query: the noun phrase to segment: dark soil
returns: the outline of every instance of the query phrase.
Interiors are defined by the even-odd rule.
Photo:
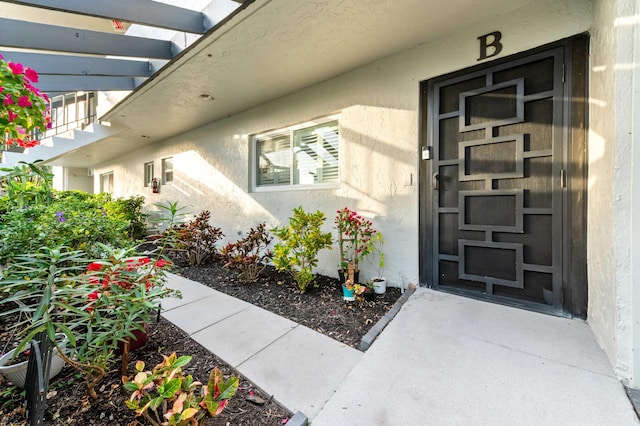
[[[177,273],[183,276],[287,318],[355,348],[359,348],[361,339],[372,327],[393,305],[400,296],[400,289],[389,287],[384,295],[376,295],[372,301],[363,301],[345,302],[342,297],[342,289],[337,279],[319,275],[317,279],[318,288],[308,288],[305,293],[301,293],[289,274],[276,272],[272,267],[267,267],[255,283],[244,283],[237,278],[239,272],[226,269],[216,262],[208,265],[195,267],[183,266]]]
[[[176,273],[258,306],[299,323],[353,347],[358,347],[362,337],[391,307],[401,294],[397,289],[387,289],[387,293],[370,301],[345,302],[342,298],[341,289],[336,279],[318,276],[319,287],[310,289],[305,294],[299,291],[289,275],[279,273],[268,267],[256,282],[247,284],[237,279],[237,272],[225,270],[217,261],[204,266],[190,267],[183,265]],[[148,370],[161,361],[163,354],[191,355],[194,359],[184,369],[197,380],[205,383],[211,370],[217,366],[222,370],[225,376],[236,375],[240,377],[240,389],[219,417],[207,420],[206,425],[280,425],[293,414],[279,405],[221,360],[200,346],[179,329],[163,319],[149,326],[149,341],[145,346],[131,353],[129,367],[131,373],[136,360],[144,360]],[[90,425],[129,426],[146,424],[143,418],[138,418],[123,405],[128,396],[121,386],[120,367],[118,362],[104,379],[98,389],[99,399],[92,402],[87,395],[82,381],[71,367],[65,366],[61,374],[51,380],[45,415],[45,425]],[[0,375],[0,425],[25,425],[23,404],[16,388]],[[0,351],[11,337],[7,331],[11,320],[7,317],[0,317]],[[247,400],[250,395],[259,397],[267,402],[263,405],[257,405]],[[11,343],[3,353],[11,349]]]

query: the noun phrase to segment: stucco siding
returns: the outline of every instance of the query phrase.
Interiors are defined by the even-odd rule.
[[[391,285],[406,285],[410,282],[418,283],[418,225],[419,115],[419,81],[478,64],[479,49],[477,37],[499,29],[504,47],[501,57],[587,31],[591,23],[590,2],[572,0],[563,2],[549,1],[537,2],[495,19],[478,23],[454,34],[442,34],[442,38],[404,51],[250,110],[188,132],[96,168],[96,176],[107,170],[114,170],[117,196],[143,194],[150,204],[162,200],[177,200],[184,205],[191,205],[194,212],[205,209],[211,210],[214,224],[222,228],[228,240],[235,240],[239,233],[264,220],[271,226],[285,222],[294,207],[301,205],[307,210],[321,210],[327,215],[326,230],[332,230],[335,211],[347,205],[370,218],[386,237],[385,251],[387,258],[385,274]],[[335,113],[340,113],[341,149],[340,153],[341,183],[336,189],[252,192],[250,184],[250,135],[284,127]],[[174,158],[175,182],[162,186],[160,194],[154,195],[142,185],[144,163],[153,160],[158,171],[161,158],[170,156]],[[335,250],[322,252],[319,272],[335,276],[339,253]],[[365,265],[364,278],[370,277],[374,271]]]
[[[634,337],[634,302],[634,289],[638,274],[637,259],[639,255],[632,243],[638,231],[633,225],[634,204],[638,204],[637,191],[638,173],[632,160],[639,154],[633,144],[633,125],[634,81],[639,71],[632,65],[637,61],[636,54],[638,1],[634,0],[603,1],[594,2],[594,19],[591,42],[589,168],[589,190],[588,225],[589,321],[591,328],[613,364],[618,375],[631,385],[637,385],[633,364],[638,363]]]
[[[616,40],[611,26],[616,16],[615,2],[605,0],[594,2],[594,21],[591,33],[590,88],[590,127],[589,131],[588,236],[588,258],[589,294],[588,319],[595,334],[611,360],[615,359],[616,353],[615,340],[616,306],[614,236],[614,224],[611,219],[614,215],[613,179],[615,146],[615,111],[611,101],[614,88],[614,76]]]

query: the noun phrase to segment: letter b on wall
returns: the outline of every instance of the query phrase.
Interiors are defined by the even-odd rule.
[[[502,50],[503,46],[501,42],[502,35],[500,31],[495,31],[479,37],[477,38],[480,42],[480,55],[478,61],[482,60],[498,55]]]

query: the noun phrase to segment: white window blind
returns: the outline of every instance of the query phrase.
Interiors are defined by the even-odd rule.
[[[337,120],[284,129],[255,138],[255,187],[290,187],[337,183],[339,179],[339,124]]]

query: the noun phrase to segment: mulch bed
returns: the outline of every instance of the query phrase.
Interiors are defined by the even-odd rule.
[[[193,267],[185,266],[181,267],[178,274],[232,296],[243,300],[296,322],[355,348],[359,348],[361,339],[376,322],[386,314],[401,295],[398,288],[388,288],[384,295],[376,295],[373,301],[363,301],[345,302],[342,297],[342,289],[337,279],[324,276],[317,276],[318,288],[308,288],[305,293],[301,293],[289,274],[276,272],[273,267],[267,267],[256,282],[245,284],[237,278],[238,272],[223,268],[220,263],[215,263]]]
[[[289,275],[276,272],[273,268],[267,267],[257,282],[246,284],[237,279],[236,272],[224,269],[218,261],[196,267],[186,266],[176,259],[180,267],[176,273],[285,317],[353,347],[357,348],[363,336],[392,306],[400,295],[399,289],[387,289],[386,295],[378,296],[372,301],[344,302],[337,279],[318,276],[319,287],[310,289],[304,294],[299,291]],[[236,375],[240,377],[240,390],[220,415],[203,423],[209,425],[282,425],[292,414],[258,389],[224,362],[192,340],[183,331],[164,320],[149,326],[149,341],[145,346],[131,353],[128,371],[132,372],[136,360],[143,359],[149,369],[163,360],[161,354],[191,355],[194,359],[184,369],[197,380],[205,383],[211,370],[216,366],[222,370],[225,376]],[[129,426],[146,424],[143,418],[138,418],[123,405],[127,395],[121,386],[120,367],[118,363],[101,382],[98,401],[91,401],[85,391],[83,382],[71,367],[65,366],[61,374],[51,380],[45,418],[45,425],[90,425]],[[25,425],[23,407],[11,383],[0,375],[0,425]],[[11,319],[0,317],[0,351],[10,337],[7,331]],[[258,405],[248,400],[256,397],[265,401],[264,405]]]

